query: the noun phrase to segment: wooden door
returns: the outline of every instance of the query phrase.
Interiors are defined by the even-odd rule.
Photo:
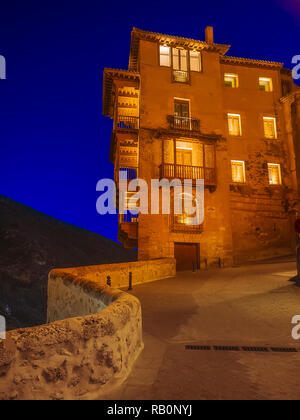
[[[175,257],[177,264],[177,271],[192,271],[200,268],[199,265],[199,244],[185,243],[175,243]]]

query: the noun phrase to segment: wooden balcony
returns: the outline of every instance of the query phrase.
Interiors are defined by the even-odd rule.
[[[195,180],[200,179],[198,180],[204,179],[205,185],[210,186],[216,186],[216,172],[215,168],[210,168],[194,166],[179,165],[164,163],[161,167],[161,178],[172,179],[188,179]]]
[[[119,215],[119,221],[118,238],[119,242],[123,244],[126,248],[137,248],[138,246],[138,217],[134,216],[129,213],[123,215]]]
[[[194,118],[182,117],[172,115],[168,115],[167,118],[167,123],[168,121],[170,129],[175,129],[189,131],[200,131],[200,120]]]
[[[116,129],[121,130],[138,130],[139,128],[139,117],[130,116],[126,116],[118,115],[116,121]]]

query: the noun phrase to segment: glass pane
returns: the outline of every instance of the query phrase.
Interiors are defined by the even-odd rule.
[[[189,116],[189,103],[182,103],[181,107],[182,111],[181,116],[182,114],[182,117],[188,118]]]
[[[160,64],[161,66],[165,66],[170,67],[170,48],[165,46],[160,46]]]
[[[268,92],[271,92],[273,90],[272,79],[268,78],[260,78],[259,81],[259,86],[260,90]]]
[[[265,118],[264,121],[264,129],[265,137],[268,138],[276,138],[276,123],[274,119]]]
[[[268,164],[269,176],[269,183],[274,185],[278,185],[281,184],[280,167],[280,165],[276,165]]]
[[[175,101],[174,108],[174,112],[175,116],[181,116],[181,104],[176,102]]]
[[[232,162],[232,178],[233,182],[243,183],[245,182],[244,169],[244,163],[242,162]]]
[[[181,101],[183,102],[175,102],[174,110],[175,112],[175,116],[187,118],[189,118],[189,102],[185,102]]]
[[[240,118],[239,116],[235,116],[229,115],[228,117],[229,133],[232,135],[237,136],[241,135]]]
[[[235,88],[237,88],[239,83],[238,82],[238,76],[236,75],[228,75],[228,74],[224,76],[224,78],[225,86]]]
[[[187,62],[187,51],[185,50],[181,50],[180,52],[181,58],[180,62],[181,66],[180,70],[185,71],[189,70],[188,69]]]
[[[200,72],[201,70],[200,57],[201,59],[200,52],[196,51],[190,51],[190,67],[191,71],[195,71]]]
[[[179,57],[179,50],[177,49],[173,49],[173,69],[176,70],[180,70],[180,66],[179,62],[180,64]]]

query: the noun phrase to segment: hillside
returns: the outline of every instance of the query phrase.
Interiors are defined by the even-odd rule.
[[[55,267],[60,268],[76,266],[133,261],[138,257],[136,251],[124,249],[121,245],[109,239],[92,232],[67,224],[0,195],[0,314],[6,316],[8,324],[8,329],[37,325],[46,322],[46,309],[47,277],[50,270]]]

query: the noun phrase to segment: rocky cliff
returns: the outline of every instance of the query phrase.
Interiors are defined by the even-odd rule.
[[[42,324],[46,321],[47,282],[48,274],[51,269],[87,265],[94,265],[131,261],[136,261],[137,253],[133,250],[126,250],[119,244],[97,234],[60,221],[0,195],[0,314],[6,317],[8,324],[8,329],[20,328]]]

